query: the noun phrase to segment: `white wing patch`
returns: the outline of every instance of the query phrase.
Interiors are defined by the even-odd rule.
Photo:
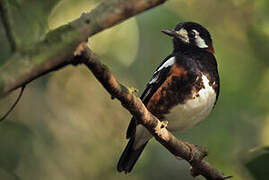
[[[208,46],[205,42],[204,39],[201,38],[199,34],[199,32],[194,29],[192,30],[195,34],[195,39],[196,45],[200,48],[208,48]]]
[[[172,57],[170,58],[161,65],[154,73],[153,77],[149,83],[149,84],[153,84],[154,83],[159,79],[159,75],[158,72],[159,72],[163,69],[173,65],[175,62],[175,57]]]
[[[187,43],[189,43],[190,42],[187,30],[183,28],[182,28],[178,31],[177,32],[180,36],[181,38],[180,39]]]
[[[164,68],[166,68],[173,65],[175,62],[175,57],[173,57],[169,58],[161,67],[159,67],[157,71],[159,71],[163,69]]]

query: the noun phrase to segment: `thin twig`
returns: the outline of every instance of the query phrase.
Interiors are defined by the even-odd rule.
[[[25,88],[25,84],[24,86],[22,86],[19,94],[17,98],[13,104],[5,114],[0,118],[0,122],[7,118],[7,117],[12,111],[14,109],[21,98],[23,94]]]

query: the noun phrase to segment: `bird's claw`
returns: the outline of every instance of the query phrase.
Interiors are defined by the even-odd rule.
[[[162,121],[161,124],[161,128],[166,128],[168,125],[168,121],[164,120],[166,121]]]
[[[139,90],[137,88],[131,87],[129,88],[128,89],[129,93],[131,93],[131,94],[139,92]]]

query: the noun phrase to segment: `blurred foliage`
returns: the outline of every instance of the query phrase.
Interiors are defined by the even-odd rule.
[[[28,0],[4,0],[0,3],[2,3],[4,7],[4,12],[8,18],[6,20],[10,25],[9,30],[13,32],[15,41],[19,49],[27,47],[40,40],[48,29],[48,17],[53,7],[57,4],[59,0],[48,0],[44,1]],[[0,55],[0,64],[2,64],[5,60],[11,54],[10,50],[7,45],[8,41],[5,35],[5,30],[3,25],[3,21],[1,19],[0,34],[0,42],[1,42],[0,46],[1,50],[3,47],[4,56]]]
[[[259,148],[252,150],[246,155],[247,157],[245,161],[245,165],[247,169],[248,169],[255,179],[262,180],[268,180],[269,178],[268,164],[269,160],[269,147],[265,147],[263,148]]]
[[[212,35],[220,72],[221,84],[221,93],[217,104],[213,112],[207,120],[187,132],[176,133],[177,136],[187,141],[205,146],[209,151],[208,161],[227,175],[233,175],[235,180],[244,180],[261,179],[266,176],[259,176],[256,172],[268,172],[268,160],[265,166],[259,166],[259,159],[265,160],[264,156],[253,156],[247,153],[252,148],[269,145],[269,69],[268,65],[269,31],[269,2],[265,0],[254,1],[248,0],[206,0],[202,1],[188,0],[170,0],[165,4],[124,22],[89,39],[89,45],[104,61],[124,84],[130,87],[137,87],[142,92],[146,83],[150,78],[154,69],[172,50],[171,40],[159,31],[165,28],[172,28],[180,21],[196,21],[208,28]],[[10,180],[17,179],[25,180],[70,179],[125,179],[129,180],[142,179],[182,179],[186,180],[191,179],[188,165],[183,161],[176,160],[168,151],[153,140],[147,148],[131,174],[127,176],[116,172],[116,163],[126,143],[125,133],[130,117],[129,113],[116,101],[111,101],[110,97],[85,67],[68,67],[60,71],[43,77],[28,85],[23,96],[16,109],[6,121],[0,125],[0,179]],[[5,0],[12,27],[20,49],[29,46],[43,38],[45,33],[78,17],[83,12],[88,11],[96,6],[99,0]],[[0,21],[0,65],[12,54],[2,21]],[[18,92],[13,92],[10,96],[0,100],[0,111],[2,115],[14,101]],[[249,160],[247,165],[241,161],[246,155]],[[258,167],[258,171],[254,172],[252,167]]]

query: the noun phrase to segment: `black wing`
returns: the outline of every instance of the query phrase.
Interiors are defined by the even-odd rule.
[[[146,88],[140,97],[144,104],[147,105],[148,102],[152,96],[162,84],[167,78],[169,75],[170,69],[172,65],[173,64],[166,65],[165,67],[165,63],[174,58],[171,54],[170,56],[166,57],[160,65],[156,69],[153,75],[153,76],[150,81],[147,85]]]
[[[146,106],[152,96],[167,78],[169,75],[171,66],[172,66],[175,61],[175,57],[171,54],[172,55],[167,56],[154,72],[153,76],[150,81],[147,85],[146,88],[140,98]],[[132,118],[127,130],[127,136],[126,134],[127,139],[131,137],[135,132],[136,126],[136,122],[134,118],[134,117]]]

